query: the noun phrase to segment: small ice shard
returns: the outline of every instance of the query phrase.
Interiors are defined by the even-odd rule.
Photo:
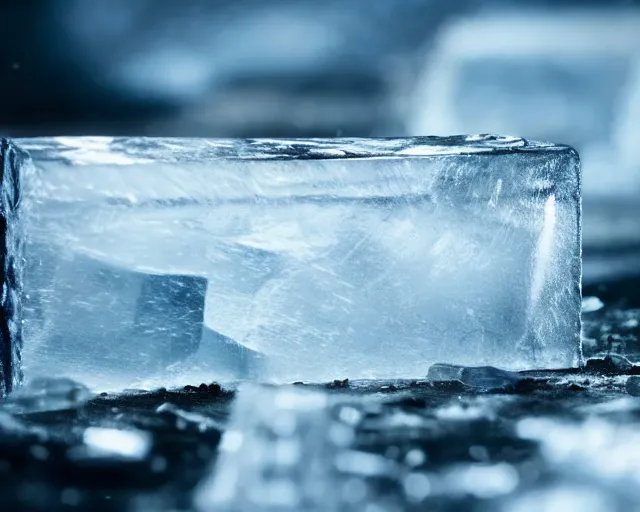
[[[462,383],[472,387],[487,390],[505,390],[513,388],[524,379],[519,373],[502,370],[488,365],[484,367],[466,367],[462,369],[460,379]]]
[[[582,302],[582,313],[589,313],[597,311],[604,307],[604,303],[597,297],[592,296],[590,297],[583,297]]]
[[[461,377],[461,373],[464,367],[456,365],[438,363],[429,367],[427,374],[427,380],[434,382],[438,382],[459,381]]]
[[[622,355],[611,353],[613,354],[608,354],[603,358],[590,358],[586,361],[585,368],[586,371],[591,371],[603,373],[608,373],[627,372],[636,366],[629,359]]]
[[[467,367],[443,364],[435,364],[430,367],[427,375],[427,379],[434,382],[443,381],[458,381],[465,385],[478,390],[487,391],[507,391],[515,388],[520,382],[524,380],[523,376],[515,372],[507,371],[488,366],[480,367]]]
[[[22,386],[10,394],[6,401],[1,405],[1,409],[14,413],[28,413],[44,411],[75,409],[81,407],[94,396],[85,385],[70,379],[61,377],[38,377],[29,380]]]
[[[195,379],[218,380],[255,378],[269,382],[330,381],[336,379],[420,377],[435,361],[467,366],[490,365],[510,370],[571,367],[580,364],[580,173],[578,155],[569,147],[509,137],[459,136],[404,139],[225,140],[81,138],[25,139],[15,143],[30,153],[31,161],[12,164],[21,178],[23,199],[20,208],[25,230],[24,366],[28,375],[51,372],[82,380],[94,388],[191,384]]]
[[[291,387],[263,387],[240,390],[229,426],[223,435],[216,467],[200,485],[196,493],[195,502],[198,511],[225,510],[231,512],[247,512],[255,510],[276,511],[337,511],[341,502],[341,488],[347,479],[340,471],[355,472],[371,469],[371,457],[348,449],[354,438],[353,414],[341,414],[339,406],[333,402],[328,394]]]
[[[0,410],[0,435],[4,436],[16,434],[21,435],[29,432],[28,428],[20,421],[10,414],[6,412]]]
[[[640,376],[630,376],[627,380],[625,385],[627,393],[633,396],[640,397]]]
[[[223,431],[222,425],[214,419],[200,413],[184,410],[171,403],[164,403],[155,410],[157,414],[164,416],[173,420],[175,427],[181,430],[194,430],[200,433],[213,430],[218,431]]]

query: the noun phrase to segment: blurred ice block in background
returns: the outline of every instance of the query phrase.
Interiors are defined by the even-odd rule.
[[[460,19],[441,27],[433,48],[426,56],[424,72],[416,83],[415,94],[407,114],[409,133],[443,133],[484,132],[509,133],[573,145],[581,155],[583,171],[583,207],[584,279],[586,284],[622,274],[640,272],[640,103],[640,9],[600,9],[545,10],[519,9]]]

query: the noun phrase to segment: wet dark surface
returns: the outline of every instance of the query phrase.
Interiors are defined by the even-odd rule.
[[[349,471],[367,485],[353,497],[348,492],[341,497],[339,510],[578,510],[587,501],[591,510],[630,510],[640,497],[640,464],[624,455],[637,450],[635,432],[640,426],[640,404],[637,366],[639,310],[620,306],[623,302],[584,314],[585,356],[593,357],[582,370],[521,373],[516,382],[475,388],[472,381],[437,381],[351,382],[347,380],[320,385],[294,384],[291,389],[328,394],[336,404],[344,403],[360,412],[350,450],[372,454],[393,469],[372,472],[369,464],[355,465]],[[57,398],[27,393],[5,403],[0,411],[0,510],[193,510],[197,486],[210,472],[237,393],[235,386],[201,385],[174,390],[134,391],[90,397],[81,386],[67,389],[62,381]],[[329,459],[320,465],[328,471],[332,463]],[[375,502],[380,509],[365,508]]]
[[[67,509],[122,510],[191,510],[192,492],[215,458],[221,432],[226,424],[234,393],[213,388],[100,396],[76,409],[0,416],[1,439],[0,444],[0,500],[3,510],[63,510]],[[323,388],[357,403],[365,413],[354,442],[355,449],[384,456],[401,464],[413,457],[415,468],[431,480],[478,467],[514,468],[519,475],[517,487],[488,492],[497,496],[486,497],[485,482],[463,482],[461,490],[446,482],[436,496],[413,501],[394,475],[382,475],[376,485],[383,496],[405,508],[428,504],[441,510],[456,510],[525,495],[529,488],[543,487],[547,479],[560,483],[570,478],[540,451],[539,440],[526,439],[518,431],[518,424],[530,417],[560,422],[577,430],[594,418],[636,428],[640,422],[640,402],[630,398],[625,389],[626,375],[567,372],[539,373],[518,391],[485,393],[458,383],[432,383],[421,381],[382,383],[354,383]],[[116,439],[113,453],[93,454],[83,442],[83,432],[90,427],[125,429],[149,435],[150,451],[143,456],[121,456]],[[188,419],[181,417],[180,410],[200,414]],[[616,495],[615,501],[627,499]]]

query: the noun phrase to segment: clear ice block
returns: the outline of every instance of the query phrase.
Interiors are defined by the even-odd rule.
[[[424,377],[431,364],[490,365],[509,370],[576,366],[580,358],[580,176],[578,155],[570,147],[495,136],[458,136],[449,138],[294,140],[237,140],[72,138],[26,139],[15,142],[32,156],[20,169],[24,239],[23,357],[25,374],[67,376],[99,388],[184,384],[202,380],[250,378],[273,381]]]

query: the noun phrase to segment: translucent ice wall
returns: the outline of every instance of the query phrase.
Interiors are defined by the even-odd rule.
[[[22,212],[25,224],[24,365],[27,376],[55,373],[79,379],[96,388],[167,385],[213,380],[319,381],[340,378],[422,377],[434,361],[468,365],[489,364],[509,369],[569,367],[579,363],[580,293],[580,180],[578,156],[571,148],[513,138],[477,136],[442,138],[298,140],[217,140],[69,138],[19,140],[33,158],[24,175]]]

